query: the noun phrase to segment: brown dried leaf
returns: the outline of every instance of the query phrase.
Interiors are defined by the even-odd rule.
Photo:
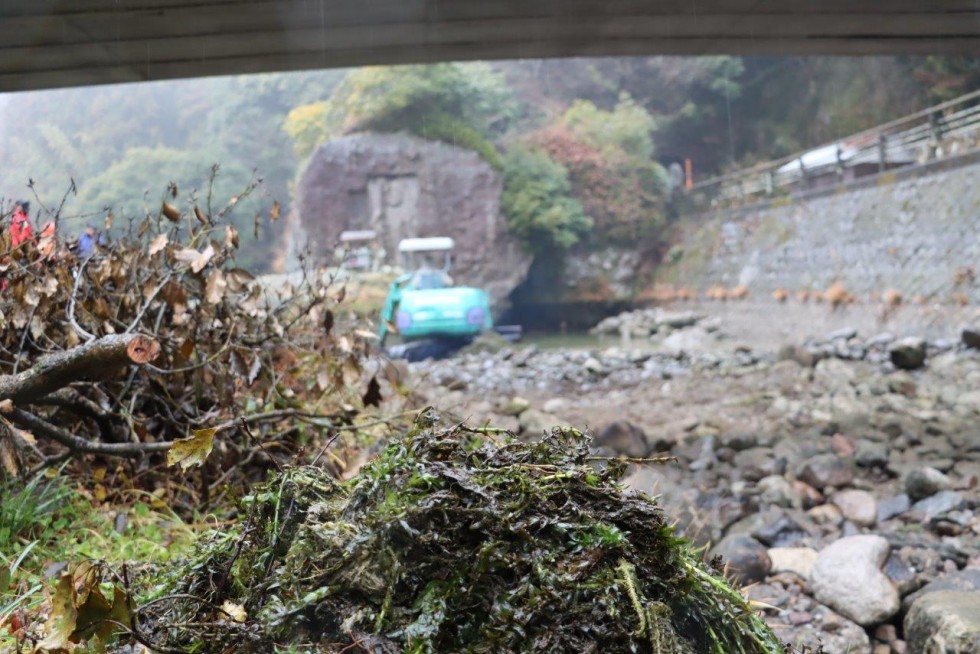
[[[208,303],[213,304],[217,304],[221,302],[228,287],[228,284],[223,273],[220,269],[214,269],[208,276],[205,289],[205,298]]]
[[[178,350],[178,353],[184,360],[189,361],[194,351],[195,347],[195,342],[190,338],[186,338]]]
[[[203,225],[207,225],[208,221],[207,217],[201,209],[195,204],[194,209],[195,216],[199,222]]]
[[[235,622],[244,623],[248,617],[245,609],[242,605],[234,603],[230,600],[225,600],[220,609]]]
[[[207,247],[200,254],[197,260],[194,261],[191,265],[191,270],[195,273],[199,273],[212,259],[215,253],[213,246],[209,243]]]
[[[175,440],[167,454],[167,465],[172,466],[179,464],[181,468],[185,470],[194,465],[202,465],[207,457],[212,452],[216,428],[211,428],[192,430],[191,437]]]
[[[78,613],[75,604],[75,596],[74,581],[72,573],[65,571],[60,578],[51,601],[51,611],[45,624],[45,638],[36,644],[34,652],[51,652],[65,649],[76,627]]]
[[[9,438],[4,434],[0,433],[0,466],[12,477],[19,475],[20,467],[17,462],[16,452]],[[1,589],[6,591],[7,589]]]
[[[277,221],[280,217],[281,207],[278,201],[274,201],[270,211],[270,218],[273,222]]]
[[[225,277],[230,289],[233,293],[238,293],[244,290],[251,281],[254,281],[255,277],[248,271],[240,268],[235,268],[225,271]]]
[[[172,222],[176,223],[180,221],[181,215],[180,211],[173,205],[166,202],[163,202],[161,211],[164,216]]]
[[[168,238],[166,233],[161,233],[153,239],[149,245],[148,254],[152,256],[164,249],[168,243]]]
[[[167,283],[161,291],[160,296],[173,310],[176,314],[186,309],[188,300],[186,292],[182,285],[172,281]]]
[[[189,264],[197,260],[200,253],[195,249],[191,248],[183,248],[174,252],[174,258],[177,262]]]
[[[239,246],[239,236],[237,228],[227,224],[225,232],[224,244],[225,248],[232,248],[237,249]]]
[[[199,273],[210,261],[213,257],[215,253],[213,246],[209,243],[203,251],[199,252],[192,248],[185,248],[178,250],[174,253],[175,260],[181,263],[189,264],[192,272]]]
[[[248,372],[247,379],[247,383],[250,387],[254,383],[258,376],[261,370],[262,366],[261,357],[255,356]]]

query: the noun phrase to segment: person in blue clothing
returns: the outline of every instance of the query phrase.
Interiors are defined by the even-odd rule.
[[[77,251],[79,258],[85,258],[93,254],[96,250],[96,248],[105,245],[105,240],[103,236],[99,234],[93,225],[88,224],[78,239]]]

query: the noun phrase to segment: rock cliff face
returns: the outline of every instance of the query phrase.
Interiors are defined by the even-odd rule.
[[[357,134],[334,139],[319,146],[306,165],[297,188],[298,220],[313,247],[327,255],[345,230],[372,229],[378,233],[387,263],[396,263],[398,241],[411,237],[450,236],[457,242],[452,274],[457,283],[486,288],[498,310],[506,305],[510,293],[525,277],[532,258],[508,232],[499,204],[502,180],[495,170],[472,151],[401,134]]]

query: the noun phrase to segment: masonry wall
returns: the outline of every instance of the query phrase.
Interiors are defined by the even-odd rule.
[[[838,280],[859,297],[893,288],[910,298],[917,295],[941,302],[964,292],[973,303],[980,302],[980,284],[954,284],[955,270],[968,265],[980,269],[980,152],[958,158],[877,176],[862,181],[767,204],[687,218],[669,262],[662,267],[659,280],[702,290],[715,283],[730,286],[747,283],[754,295],[767,294],[780,286],[789,290],[822,289]]]

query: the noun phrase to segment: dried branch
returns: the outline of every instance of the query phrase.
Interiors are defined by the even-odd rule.
[[[18,374],[0,376],[0,400],[9,399],[16,404],[29,403],[70,384],[84,379],[101,380],[109,378],[121,368],[132,363],[143,364],[148,351],[159,350],[159,343],[137,333],[106,336],[66,351],[51,354],[41,359],[31,368]]]
[[[16,424],[31,431],[36,435],[49,438],[67,447],[75,453],[87,453],[126,457],[141,456],[148,453],[167,451],[171,446],[173,442],[137,443],[104,443],[94,442],[77,436],[40,418],[33,414],[22,409],[15,408],[8,416]]]

